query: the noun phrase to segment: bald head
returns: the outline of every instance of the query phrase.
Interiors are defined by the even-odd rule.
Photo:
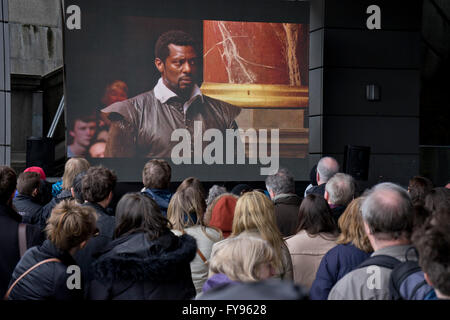
[[[409,238],[412,230],[413,218],[412,202],[406,190],[396,184],[390,183],[382,183],[375,186],[370,192],[363,204],[361,209],[363,218],[371,232],[374,236],[384,240],[393,240]]]
[[[319,160],[317,167],[317,179],[318,185],[325,183],[335,174],[339,171],[339,165],[335,159],[331,157],[324,157]]]

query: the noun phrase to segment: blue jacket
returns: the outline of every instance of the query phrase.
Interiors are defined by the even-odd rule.
[[[367,253],[355,247],[352,243],[347,244],[340,244],[328,251],[322,259],[314,281],[310,290],[310,300],[328,300],[328,295],[332,288],[337,282],[340,279],[345,275],[354,269],[365,260],[370,257],[370,253]]]
[[[167,215],[167,210],[170,200],[173,195],[169,190],[163,189],[150,189],[146,188],[142,193],[145,194],[154,200],[158,205],[162,214],[166,217]]]

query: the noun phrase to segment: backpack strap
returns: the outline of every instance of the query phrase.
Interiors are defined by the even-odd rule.
[[[422,270],[417,261],[407,261],[402,263],[392,271],[390,279],[390,290],[393,300],[404,300],[402,299],[410,300],[415,299],[415,296],[418,290],[424,286],[428,286],[423,276]],[[414,274],[420,274],[423,279],[422,281],[418,281],[415,285],[412,290],[408,290],[402,293],[400,289],[403,283],[407,280],[409,276]],[[414,280],[412,281],[417,281],[416,278],[410,278]],[[430,290],[426,291],[429,292]]]
[[[26,228],[26,224],[22,223],[19,223],[18,228],[18,240],[20,256],[21,257],[23,256],[27,249],[27,245]]]
[[[366,267],[374,265],[387,268],[390,269],[394,269],[397,264],[402,263],[397,259],[391,256],[385,255],[376,255],[371,257],[370,257],[364,261],[359,265],[358,265],[357,269]]]
[[[36,268],[43,264],[50,262],[60,262],[62,261],[56,258],[51,258],[39,262],[31,267],[27,270],[18,278],[15,281],[9,288],[7,292],[4,297],[4,300],[8,300],[10,294],[13,289],[21,279],[25,277],[25,276]]]

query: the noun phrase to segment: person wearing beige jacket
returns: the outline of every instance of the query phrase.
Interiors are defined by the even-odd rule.
[[[329,250],[335,246],[338,235],[338,229],[336,224],[332,217],[332,212],[327,202],[322,196],[315,194],[309,194],[303,201],[299,210],[299,223],[296,234],[290,237],[285,238],[292,259],[294,282],[304,287],[309,290],[314,280],[322,258]]]

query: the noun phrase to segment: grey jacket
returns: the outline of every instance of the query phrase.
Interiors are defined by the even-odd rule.
[[[102,112],[107,113],[112,123],[109,132],[109,137],[105,151],[105,157],[133,157],[137,155],[149,157],[160,157],[167,158],[171,157],[171,149],[180,142],[171,140],[171,135],[174,130],[180,128],[187,129],[193,140],[194,132],[194,121],[201,121],[203,133],[210,128],[218,129],[223,132],[227,129],[237,129],[237,125],[234,120],[241,110],[240,108],[219,100],[206,96],[198,97],[184,113],[182,101],[174,96],[164,103],[160,102],[152,90],[127,100],[117,102],[103,109]]]
[[[330,292],[327,300],[390,300],[389,289],[389,280],[392,270],[387,268],[375,266],[369,266],[354,270],[346,275],[337,282]],[[386,255],[394,257],[401,261],[405,261],[405,254],[412,245],[399,245],[382,248],[374,252],[371,256],[380,255]],[[408,252],[408,260],[416,260],[416,256],[412,250]]]

